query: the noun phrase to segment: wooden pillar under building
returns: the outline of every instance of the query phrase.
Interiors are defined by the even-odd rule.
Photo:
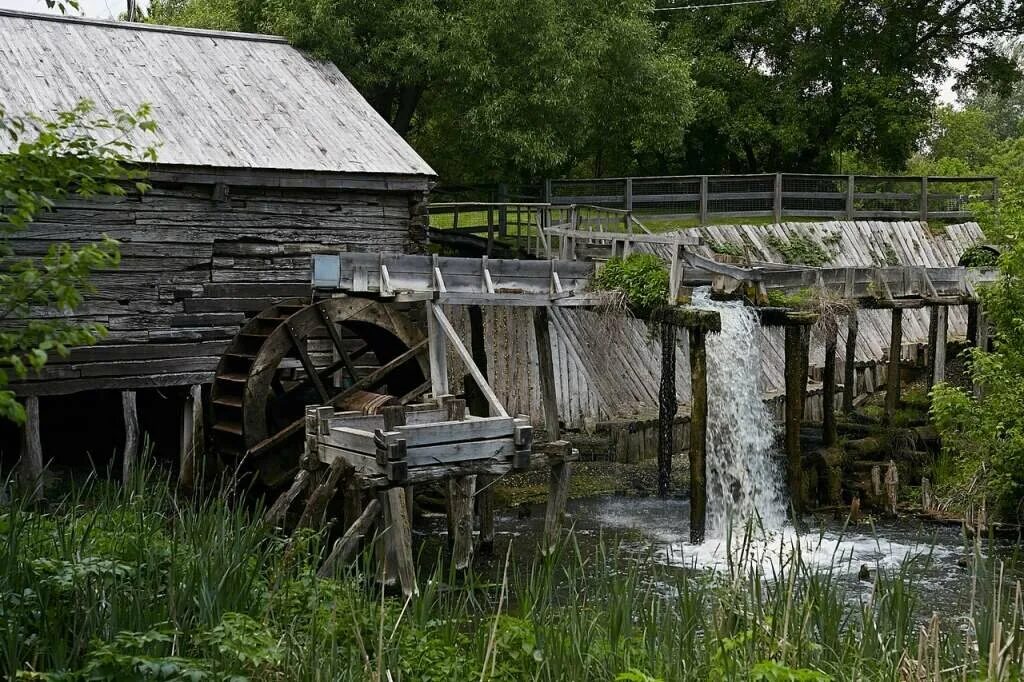
[[[663,498],[668,496],[671,485],[672,458],[674,453],[674,424],[678,407],[676,397],[675,377],[676,373],[676,324],[664,318],[660,323],[661,331],[661,374],[659,396],[659,421],[657,461],[658,467],[658,495]]]
[[[966,333],[969,344],[976,347],[978,344],[978,321],[980,306],[979,301],[974,301],[967,304],[967,329]]]
[[[801,423],[804,410],[808,361],[808,346],[804,339],[810,335],[807,325],[790,323],[785,326],[784,362],[785,366],[785,444],[787,459],[787,482],[792,506],[797,522],[803,512],[803,475],[800,436]]]
[[[856,352],[859,324],[857,307],[851,307],[847,317],[847,333],[845,349],[844,372],[843,411],[848,415],[853,412],[857,387],[856,372]]]
[[[689,348],[691,387],[691,406],[689,452],[690,476],[690,541],[695,544],[703,542],[706,528],[706,438],[708,409],[707,396],[707,376],[706,335],[703,329],[690,328],[689,333]]]
[[[837,341],[837,328],[829,323],[825,331],[826,335],[824,349],[824,363],[822,379],[822,395],[823,415],[822,430],[823,446],[828,447],[835,445],[838,439],[837,434],[835,414],[835,397],[837,385],[836,371]]]
[[[387,491],[386,497],[387,501],[386,514],[387,542],[389,546],[388,555],[394,557],[397,577],[403,593],[407,598],[419,593],[416,580],[412,546],[410,511],[407,505],[407,497],[403,488],[392,488]]]
[[[900,377],[900,368],[902,345],[902,325],[903,309],[894,307],[891,312],[891,329],[889,353],[887,372],[887,390],[885,402],[885,417],[887,423],[891,423],[899,406],[901,386]]]
[[[122,479],[125,484],[130,482],[138,464],[140,441],[140,430],[137,411],[137,398],[135,390],[125,390],[121,392],[125,437],[125,443],[123,451],[122,472]]]
[[[458,571],[463,571],[469,568],[472,560],[473,548],[473,508],[477,479],[475,475],[457,476],[448,479],[448,514],[453,566]],[[444,404],[448,412],[446,417],[447,421],[461,421],[465,419],[466,401],[459,399],[447,399]]]
[[[21,428],[21,451],[18,469],[18,477],[22,493],[28,501],[34,501],[42,497],[43,489],[43,457],[41,443],[39,398],[35,396],[27,396],[25,400],[25,421]]]
[[[533,318],[535,337],[538,354],[538,362],[541,396],[544,414],[545,436],[548,442],[558,441],[560,437],[560,426],[556,390],[556,381],[554,371],[549,324],[549,312],[546,306],[533,308]]]
[[[198,474],[201,479],[205,475],[203,459],[204,437],[202,390],[201,385],[194,385],[189,387],[184,399],[181,424],[178,483],[183,489],[190,490],[195,487],[197,474],[196,467],[201,468]]]

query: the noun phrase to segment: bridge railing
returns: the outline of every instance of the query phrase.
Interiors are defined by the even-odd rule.
[[[548,180],[545,184],[545,200],[554,206],[585,205],[628,211],[642,219],[692,220],[696,224],[707,224],[727,218],[767,218],[778,223],[789,217],[859,220],[866,219],[971,219],[971,203],[996,201],[998,197],[998,179],[990,176],[971,177],[832,175],[776,173],[751,175],[707,175]]]

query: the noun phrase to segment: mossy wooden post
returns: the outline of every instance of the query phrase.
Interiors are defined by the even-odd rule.
[[[386,510],[387,528],[388,554],[395,557],[395,567],[400,585],[404,595],[408,597],[418,594],[418,588],[416,584],[412,545],[411,526],[405,491],[401,488],[390,488],[387,493],[386,497],[388,505]]]
[[[678,407],[676,397],[676,324],[669,316],[665,316],[660,320],[661,334],[661,373],[659,397],[659,421],[657,462],[658,466],[658,495],[663,498],[668,496],[671,485],[671,470],[674,447],[674,424]]]
[[[472,560],[473,548],[473,504],[476,488],[476,475],[454,477],[448,480],[448,494],[449,514],[452,537],[452,560],[456,571],[468,570]],[[466,400],[452,398],[445,401],[448,421],[461,421],[465,419]]]
[[[823,411],[822,433],[823,443],[827,448],[833,445],[838,441],[835,416],[835,395],[837,386],[836,371],[837,339],[837,329],[832,325],[827,325],[824,352],[824,363],[822,379],[822,399]]]
[[[544,414],[545,436],[548,442],[558,441],[560,437],[560,425],[558,411],[556,389],[549,325],[549,313],[547,307],[533,307],[533,318],[535,337],[538,355],[538,362],[541,396]]]
[[[785,327],[785,346],[784,350],[785,376],[785,445],[787,457],[787,482],[794,513],[798,520],[803,511],[803,479],[800,431],[804,407],[808,360],[808,347],[804,340],[808,333],[808,326],[801,324],[788,323]]]
[[[845,351],[844,374],[843,409],[845,414],[849,415],[853,412],[856,393],[856,349],[859,323],[857,307],[853,307],[848,314],[847,321],[847,333]]]
[[[21,453],[18,468],[18,476],[23,496],[30,501],[34,501],[42,497],[43,487],[43,459],[41,443],[39,398],[35,396],[27,396],[24,405],[26,418],[21,430],[22,441]]]
[[[483,553],[489,553],[493,550],[494,536],[494,512],[493,489],[490,484],[494,481],[494,476],[479,476],[478,485],[481,491],[476,495],[476,505],[479,522],[479,550]],[[474,362],[484,378],[488,378],[488,362],[483,321],[483,312],[481,306],[468,306],[468,312],[471,342],[471,351]],[[470,414],[478,416],[491,416],[489,404],[483,392],[470,375],[465,375],[464,382],[466,397]]]
[[[931,360],[930,385],[934,385],[945,381],[945,374],[948,326],[947,322],[948,310],[947,306],[936,306],[934,322],[935,336],[933,340],[933,349],[930,356]]]
[[[689,457],[690,471],[690,538],[692,543],[700,543],[704,540],[706,521],[706,434],[708,410],[707,395],[707,378],[706,335],[704,329],[690,328],[689,333],[689,352],[691,376],[691,407]]]
[[[572,465],[572,448],[570,443],[566,441],[556,441],[545,444],[545,449],[548,455],[550,470],[548,498],[546,504],[543,543],[541,548],[542,554],[549,555],[557,547],[562,519],[564,515],[569,493]]]
[[[900,365],[902,345],[902,327],[903,309],[896,307],[891,310],[891,329],[889,355],[887,373],[887,389],[885,404],[885,417],[887,423],[891,423],[900,404]]]
[[[935,365],[935,359],[938,319],[938,311],[940,306],[933,305],[928,307],[929,311],[929,320],[927,346],[927,356],[928,360],[925,380],[926,388],[930,390],[934,383]]]
[[[139,454],[140,436],[140,431],[137,410],[136,392],[132,390],[125,390],[121,392],[125,437],[125,443],[123,451],[122,472],[122,479],[125,484],[130,482],[136,467]]]

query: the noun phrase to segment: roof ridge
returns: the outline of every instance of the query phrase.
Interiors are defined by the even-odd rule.
[[[22,11],[0,8],[0,17],[6,17],[29,20],[48,21],[60,23],[70,23],[125,30],[135,30],[213,38],[220,38],[258,42],[280,43],[289,44],[283,36],[172,26],[167,25],[120,21],[111,19],[100,19]]]

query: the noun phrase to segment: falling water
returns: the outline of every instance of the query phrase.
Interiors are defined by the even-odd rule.
[[[764,403],[759,383],[761,371],[760,327],[755,313],[740,302],[711,301],[709,288],[695,290],[692,301],[694,306],[720,313],[722,333],[709,335],[707,342],[708,375],[707,474],[707,534],[709,538],[724,537],[729,527],[740,528],[751,522],[757,527],[772,530],[781,528],[786,520],[781,474],[773,456],[776,438],[776,424]]]

